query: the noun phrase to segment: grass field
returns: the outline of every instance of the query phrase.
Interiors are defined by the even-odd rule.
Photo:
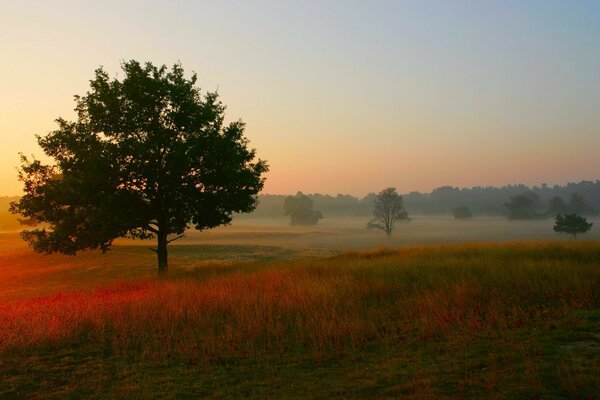
[[[157,281],[153,254],[141,246],[119,246],[104,256],[91,252],[75,257],[33,255],[12,233],[0,237],[0,398],[397,398],[600,398],[600,245],[596,242],[535,242],[479,244],[416,245],[368,251],[341,252],[330,249],[204,243],[173,246],[170,278]]]

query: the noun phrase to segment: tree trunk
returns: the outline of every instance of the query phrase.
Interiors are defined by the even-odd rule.
[[[158,244],[156,253],[158,258],[158,272],[160,277],[165,277],[168,271],[168,264],[167,241],[167,235],[161,232],[157,233],[157,240]]]

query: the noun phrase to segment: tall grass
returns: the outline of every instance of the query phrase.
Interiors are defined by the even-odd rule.
[[[467,343],[481,337],[531,327],[552,329],[558,324],[568,324],[577,311],[600,309],[600,246],[595,243],[560,244],[531,243],[502,245],[427,246],[401,250],[380,249],[375,251],[347,253],[335,258],[270,265],[252,274],[235,273],[202,281],[176,279],[168,281],[143,280],[116,284],[88,292],[71,292],[0,304],[0,353],[58,348],[84,342],[94,344],[117,354],[131,354],[147,360],[175,358],[208,365],[223,359],[296,351],[308,352],[318,358],[350,351],[360,351],[371,346],[392,346],[405,341],[424,342]]]

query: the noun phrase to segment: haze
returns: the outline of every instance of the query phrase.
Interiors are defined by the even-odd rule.
[[[413,190],[427,191],[442,184],[458,186],[555,183],[598,178],[600,129],[600,2],[568,2],[546,1],[464,2],[252,1],[189,2],[77,1],[1,1],[0,6],[0,139],[0,195],[21,194],[16,176],[19,152],[41,155],[33,136],[53,130],[55,117],[73,118],[73,95],[85,93],[94,70],[101,64],[114,75],[123,59],[135,59],[170,65],[179,60],[188,71],[197,71],[202,88],[219,91],[231,119],[244,119],[253,146],[271,166],[264,193],[313,192],[363,194],[394,184],[401,193]]]

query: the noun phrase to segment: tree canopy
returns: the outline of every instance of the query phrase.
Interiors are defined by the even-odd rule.
[[[588,223],[586,218],[580,216],[576,214],[570,214],[560,215],[560,214],[556,216],[555,224],[553,228],[555,232],[572,234],[575,239],[578,233],[579,234],[585,233],[589,231],[593,225],[593,223]]]
[[[314,201],[309,197],[300,192],[299,192],[294,196],[289,196],[285,199],[284,206],[284,215],[290,216],[290,224],[293,225],[307,226],[316,225],[323,216],[321,212],[314,210]]]
[[[108,249],[116,237],[147,238],[156,237],[159,272],[167,271],[167,243],[178,238],[190,227],[202,230],[229,223],[233,212],[248,212],[256,208],[258,192],[262,189],[268,165],[257,157],[244,135],[245,124],[240,120],[224,124],[224,107],[215,91],[203,93],[196,85],[197,75],[187,78],[180,63],[171,68],[133,61],[122,63],[123,79],[112,78],[101,68],[96,70],[88,92],[83,96],[75,96],[77,117],[75,122],[57,119],[58,129],[36,139],[43,151],[55,163],[47,165],[36,159],[23,157],[19,176],[24,185],[25,196],[11,205],[11,211],[36,220],[47,226],[23,232],[22,236],[37,252],[74,254],[81,249]]]
[[[509,202],[505,204],[508,210],[508,219],[513,220],[526,220],[538,218],[541,216],[537,213],[541,205],[540,197],[535,193],[531,191],[528,191],[515,196],[511,196]]]

